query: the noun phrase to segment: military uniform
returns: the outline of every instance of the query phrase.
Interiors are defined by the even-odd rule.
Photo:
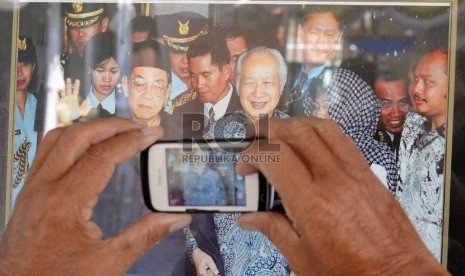
[[[157,21],[162,32],[162,37],[171,52],[176,53],[186,53],[191,42],[195,40],[202,35],[207,34],[208,22],[206,17],[194,12],[182,11],[184,12],[177,12],[165,17],[161,21]],[[171,114],[175,107],[172,104],[173,99],[189,89],[179,76],[172,72],[172,89],[164,109],[167,112]]]
[[[374,136],[375,140],[380,141],[378,142],[386,143],[393,152],[395,155],[396,162],[398,158],[399,145],[400,146],[401,133],[391,133],[384,129],[379,126],[378,127]]]

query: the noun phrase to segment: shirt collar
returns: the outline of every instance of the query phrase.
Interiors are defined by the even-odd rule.
[[[116,100],[115,99],[115,89],[113,89],[113,90],[109,96],[105,98],[102,102],[99,102],[97,98],[95,96],[92,91],[92,87],[91,85],[87,98],[89,105],[90,108],[97,108],[98,104],[100,103],[104,109],[113,114],[115,113]]]
[[[210,103],[205,103],[204,106],[204,115],[205,113],[208,118],[210,109],[212,106],[215,114],[215,121],[221,118],[225,115],[227,109],[233,92],[233,88],[231,83],[228,83],[229,90],[226,96],[216,103],[214,105]]]

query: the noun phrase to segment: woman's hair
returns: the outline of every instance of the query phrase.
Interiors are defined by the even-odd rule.
[[[116,36],[111,32],[103,32],[93,36],[87,43],[84,50],[84,57],[85,69],[86,71],[90,69],[92,70],[97,68],[100,63],[113,57],[117,63],[120,64],[119,59],[125,52],[123,48],[118,46],[116,42]]]

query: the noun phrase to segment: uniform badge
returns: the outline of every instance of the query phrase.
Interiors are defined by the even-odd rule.
[[[15,131],[15,135],[21,135],[21,130],[20,129],[16,129]]]
[[[82,12],[83,8],[83,2],[74,2],[72,5],[73,8],[76,13]]]
[[[184,23],[182,23],[182,22],[178,20],[179,28],[179,34],[182,35],[187,35],[189,32],[189,24],[190,20],[189,20]]]
[[[28,50],[27,49],[27,47],[26,38],[25,38],[22,40],[18,38],[18,49],[22,51]]]

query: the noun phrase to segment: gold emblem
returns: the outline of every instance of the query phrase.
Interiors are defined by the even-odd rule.
[[[83,7],[83,3],[81,2],[74,2],[72,5],[73,8],[76,13],[82,12]]]
[[[182,35],[187,35],[189,32],[189,21],[191,20],[189,20],[184,23],[182,23],[182,22],[178,20],[179,28],[179,34]]]
[[[25,38],[22,40],[18,38],[18,49],[22,51],[28,50],[27,49],[27,47],[26,38]]]

